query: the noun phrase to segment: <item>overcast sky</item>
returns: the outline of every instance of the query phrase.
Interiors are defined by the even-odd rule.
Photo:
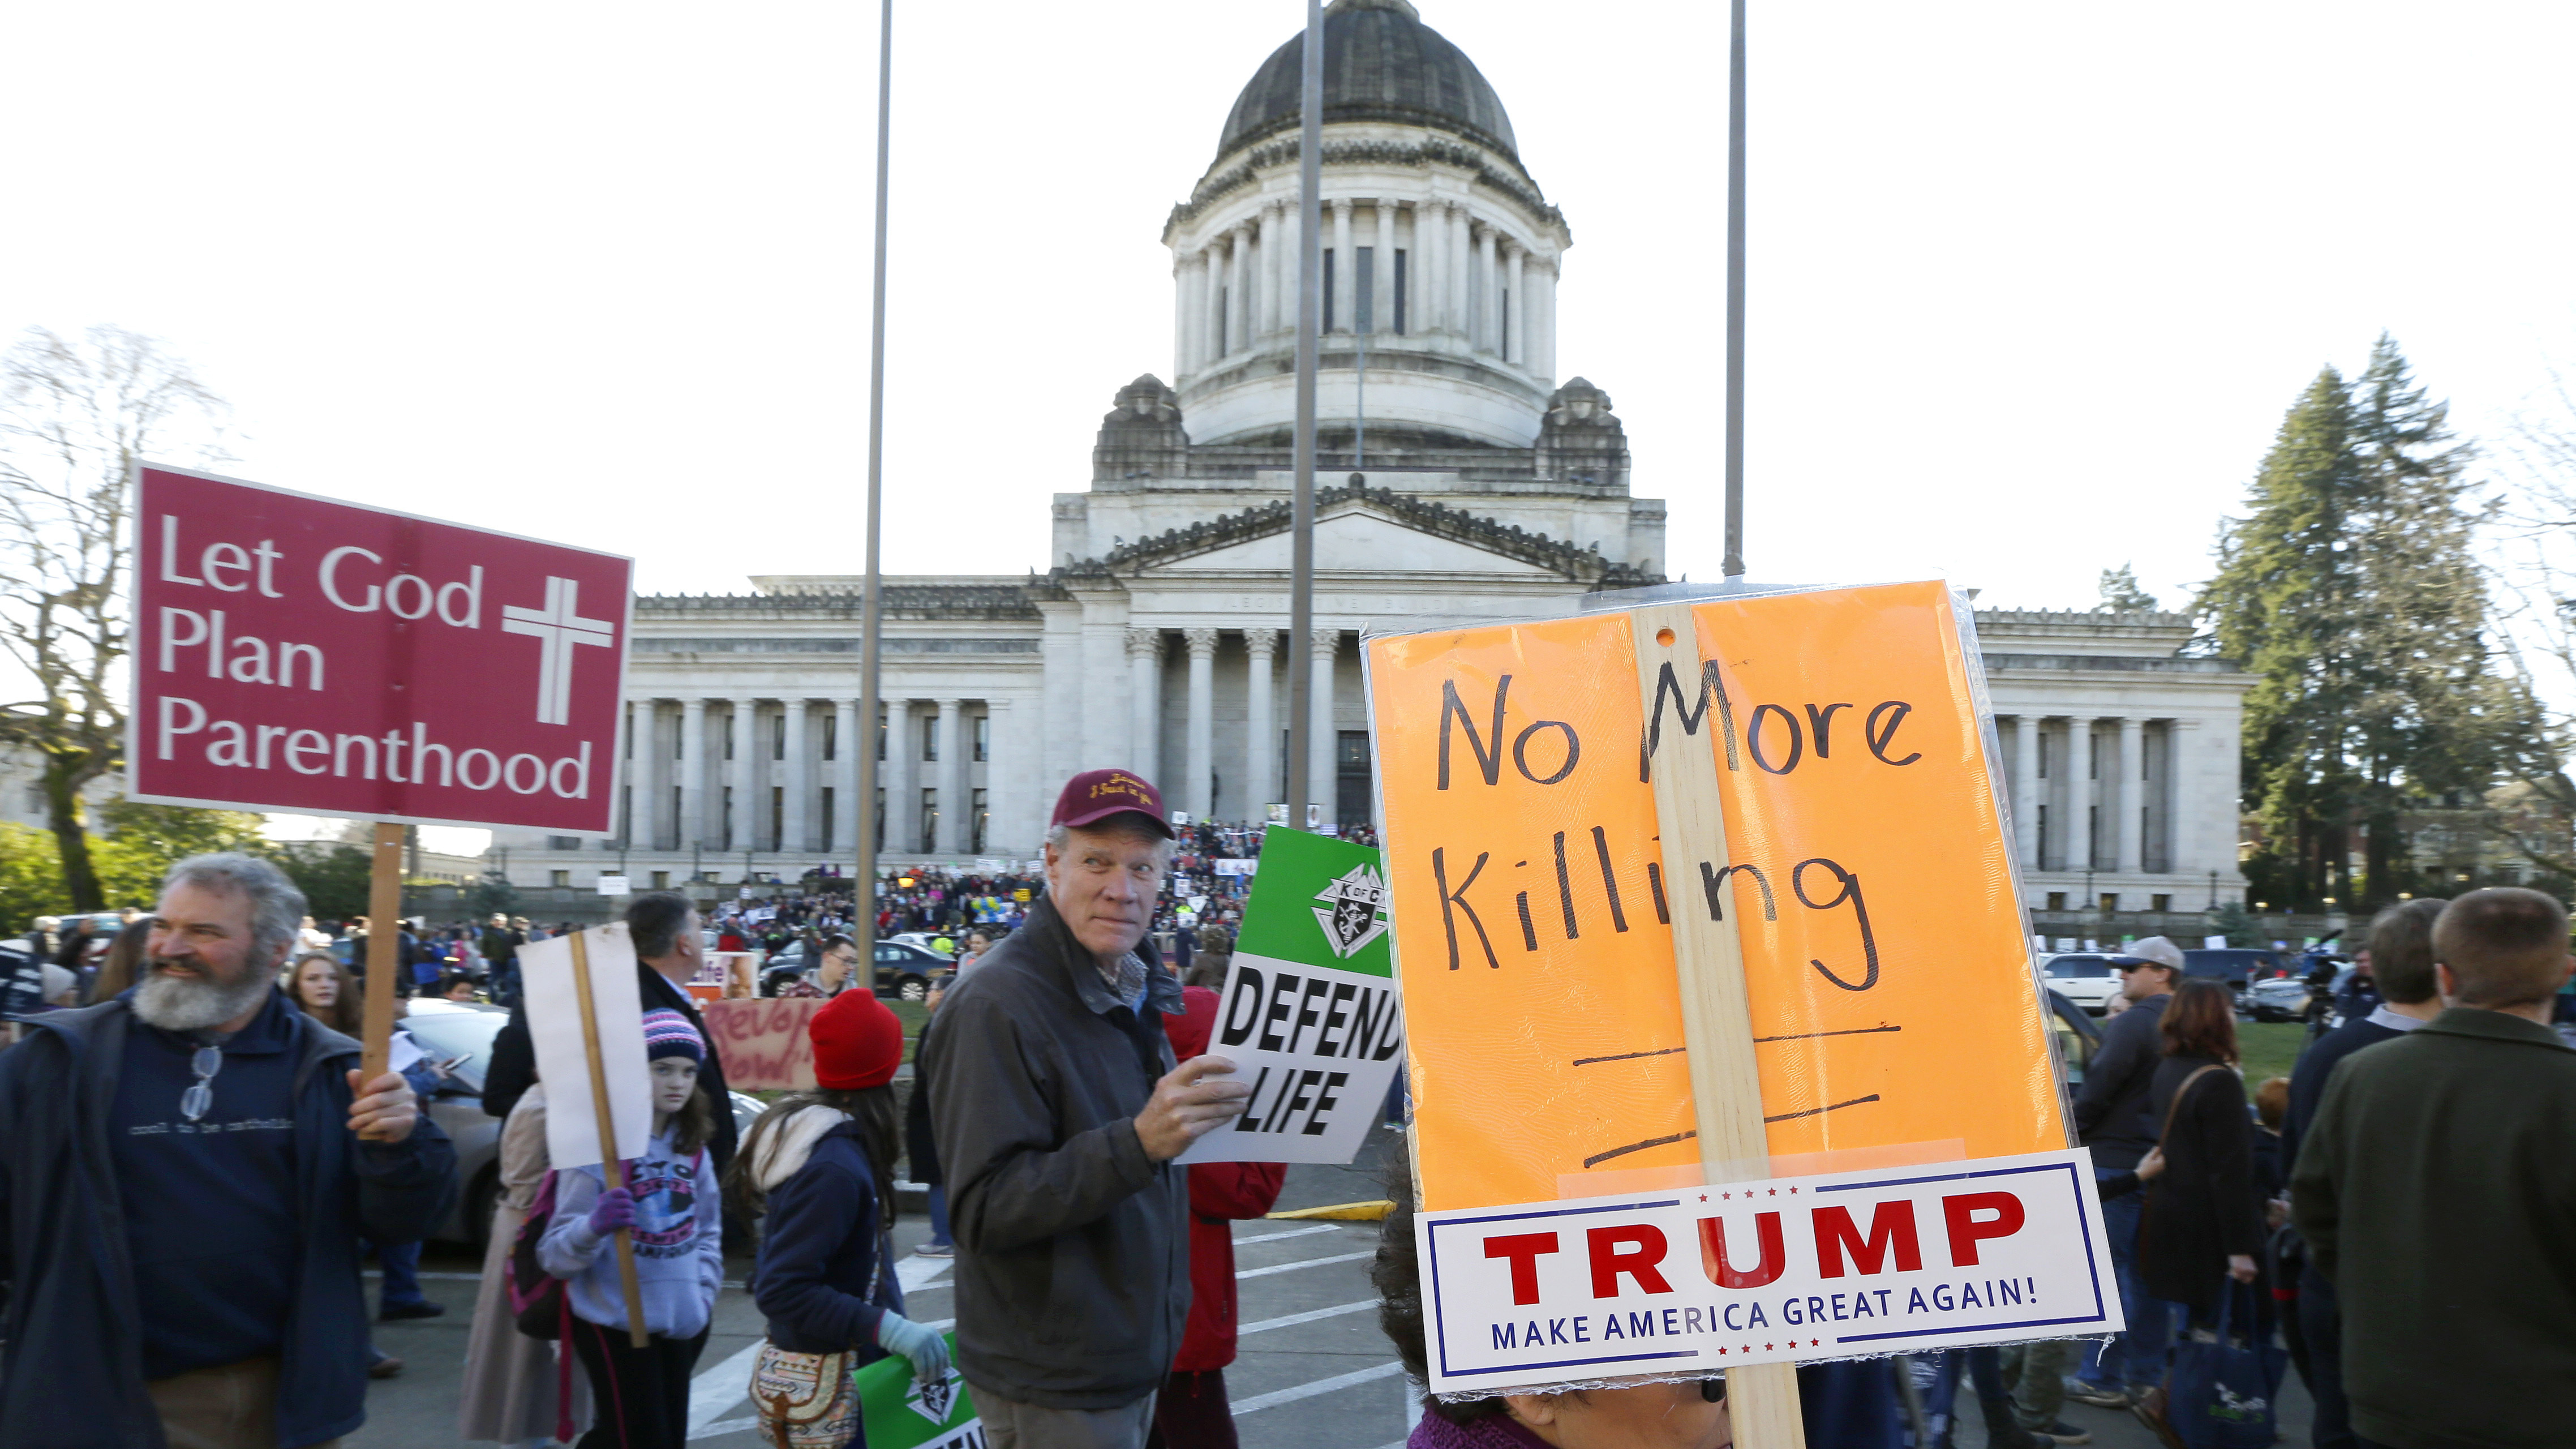
[[[750,573],[855,570],[863,475],[876,11],[870,6],[97,4],[0,11],[0,130],[13,139],[0,251],[0,331],[111,322],[162,338],[236,405],[241,477],[634,554],[647,590],[738,591]],[[2576,7],[2544,4],[1754,4],[1748,557],[1765,579],[1852,579],[1940,570],[1999,605],[2089,606],[2100,569],[2126,560],[2170,603],[2208,573],[2210,544],[2294,396],[2323,364],[2353,367],[2385,328],[2470,430],[2492,429],[2544,387],[2551,359],[2576,359],[2566,56],[2576,52]],[[894,572],[1015,572],[1047,564],[1048,495],[1086,487],[1092,432],[1123,381],[1170,370],[1171,281],[1159,226],[1204,170],[1235,92],[1303,19],[1299,0],[1129,0],[1117,6],[947,3],[898,14],[886,560]],[[1725,42],[1722,4],[1422,0],[1424,17],[1474,58],[1509,108],[1527,167],[1570,221],[1559,362],[1611,392],[1635,447],[1637,492],[1670,499],[1670,570],[1709,578],[1719,567]]]

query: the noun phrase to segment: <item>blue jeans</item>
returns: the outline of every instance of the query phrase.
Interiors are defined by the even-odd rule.
[[[426,1301],[419,1285],[417,1271],[423,1245],[419,1241],[397,1244],[384,1244],[361,1240],[374,1251],[382,1267],[384,1278],[380,1301],[380,1309],[397,1305],[414,1306]]]
[[[2106,1236],[2110,1244],[2127,1330],[2089,1349],[2079,1379],[2097,1388],[2143,1390],[2162,1381],[2173,1331],[2172,1307],[2166,1301],[2150,1297],[2137,1280],[2135,1259],[2142,1206],[2141,1194],[2134,1192],[2101,1203]]]
[[[927,1198],[932,1231],[931,1244],[942,1247],[953,1246],[944,1188],[943,1184],[931,1184],[928,1189]]]

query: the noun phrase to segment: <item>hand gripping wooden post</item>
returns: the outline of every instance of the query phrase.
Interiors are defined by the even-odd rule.
[[[369,1083],[389,1070],[390,1039],[401,970],[401,871],[405,833],[402,825],[379,822],[373,828],[368,937],[364,965],[363,1028],[361,1081]]]
[[[623,1186],[623,1166],[617,1154],[617,1141],[600,1048],[584,931],[570,936],[571,957],[606,1189],[614,1190]],[[622,1227],[615,1232],[614,1245],[627,1312],[631,1347],[645,1349],[650,1344],[642,1313],[639,1280],[632,1247],[631,1229]]]
[[[1672,929],[1687,1057],[1703,1171],[1711,1182],[1770,1176],[1742,950],[1735,919],[1713,921],[1694,911],[1675,910]],[[1665,880],[1682,882],[1705,860],[1722,869],[1730,862],[1713,738],[1676,730],[1649,762]],[[1744,1449],[1805,1449],[1795,1364],[1777,1363],[1727,1369],[1728,1403],[1734,1443]],[[1703,657],[1689,603],[1640,608],[1630,613],[1643,717],[1651,726],[1664,669],[1668,667],[1684,692],[1696,692]]]

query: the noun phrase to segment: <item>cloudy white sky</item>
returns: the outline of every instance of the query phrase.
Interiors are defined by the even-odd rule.
[[[749,573],[854,569],[863,465],[875,23],[872,5],[97,3],[0,11],[0,132],[13,138],[0,247],[0,331],[111,322],[163,338],[236,405],[240,477],[633,553],[648,590],[735,590]],[[2216,520],[2236,503],[2284,408],[2322,364],[2354,365],[2385,328],[2471,430],[2495,429],[2576,352],[2564,57],[2576,50],[2576,7],[2534,3],[1754,4],[1749,558],[1764,578],[1853,578],[1940,569],[2001,605],[2089,605],[2099,569],[2128,560],[2170,602],[2205,575]],[[1206,166],[1235,91],[1302,19],[1300,0],[1129,0],[1117,6],[948,2],[898,14],[888,449],[890,570],[1015,572],[1045,563],[1048,494],[1084,487],[1092,433],[1119,383],[1170,368],[1171,300],[1160,222]],[[1498,88],[1532,171],[1574,229],[1561,303],[1561,364],[1611,391],[1636,448],[1638,491],[1671,499],[1671,569],[1717,572],[1725,74],[1720,4],[1419,0]]]

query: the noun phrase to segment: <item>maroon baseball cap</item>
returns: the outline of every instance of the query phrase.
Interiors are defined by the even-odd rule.
[[[1086,771],[1071,778],[1060,795],[1050,824],[1080,829],[1117,814],[1130,812],[1142,815],[1154,830],[1166,838],[1173,838],[1158,789],[1139,775],[1119,768]]]

